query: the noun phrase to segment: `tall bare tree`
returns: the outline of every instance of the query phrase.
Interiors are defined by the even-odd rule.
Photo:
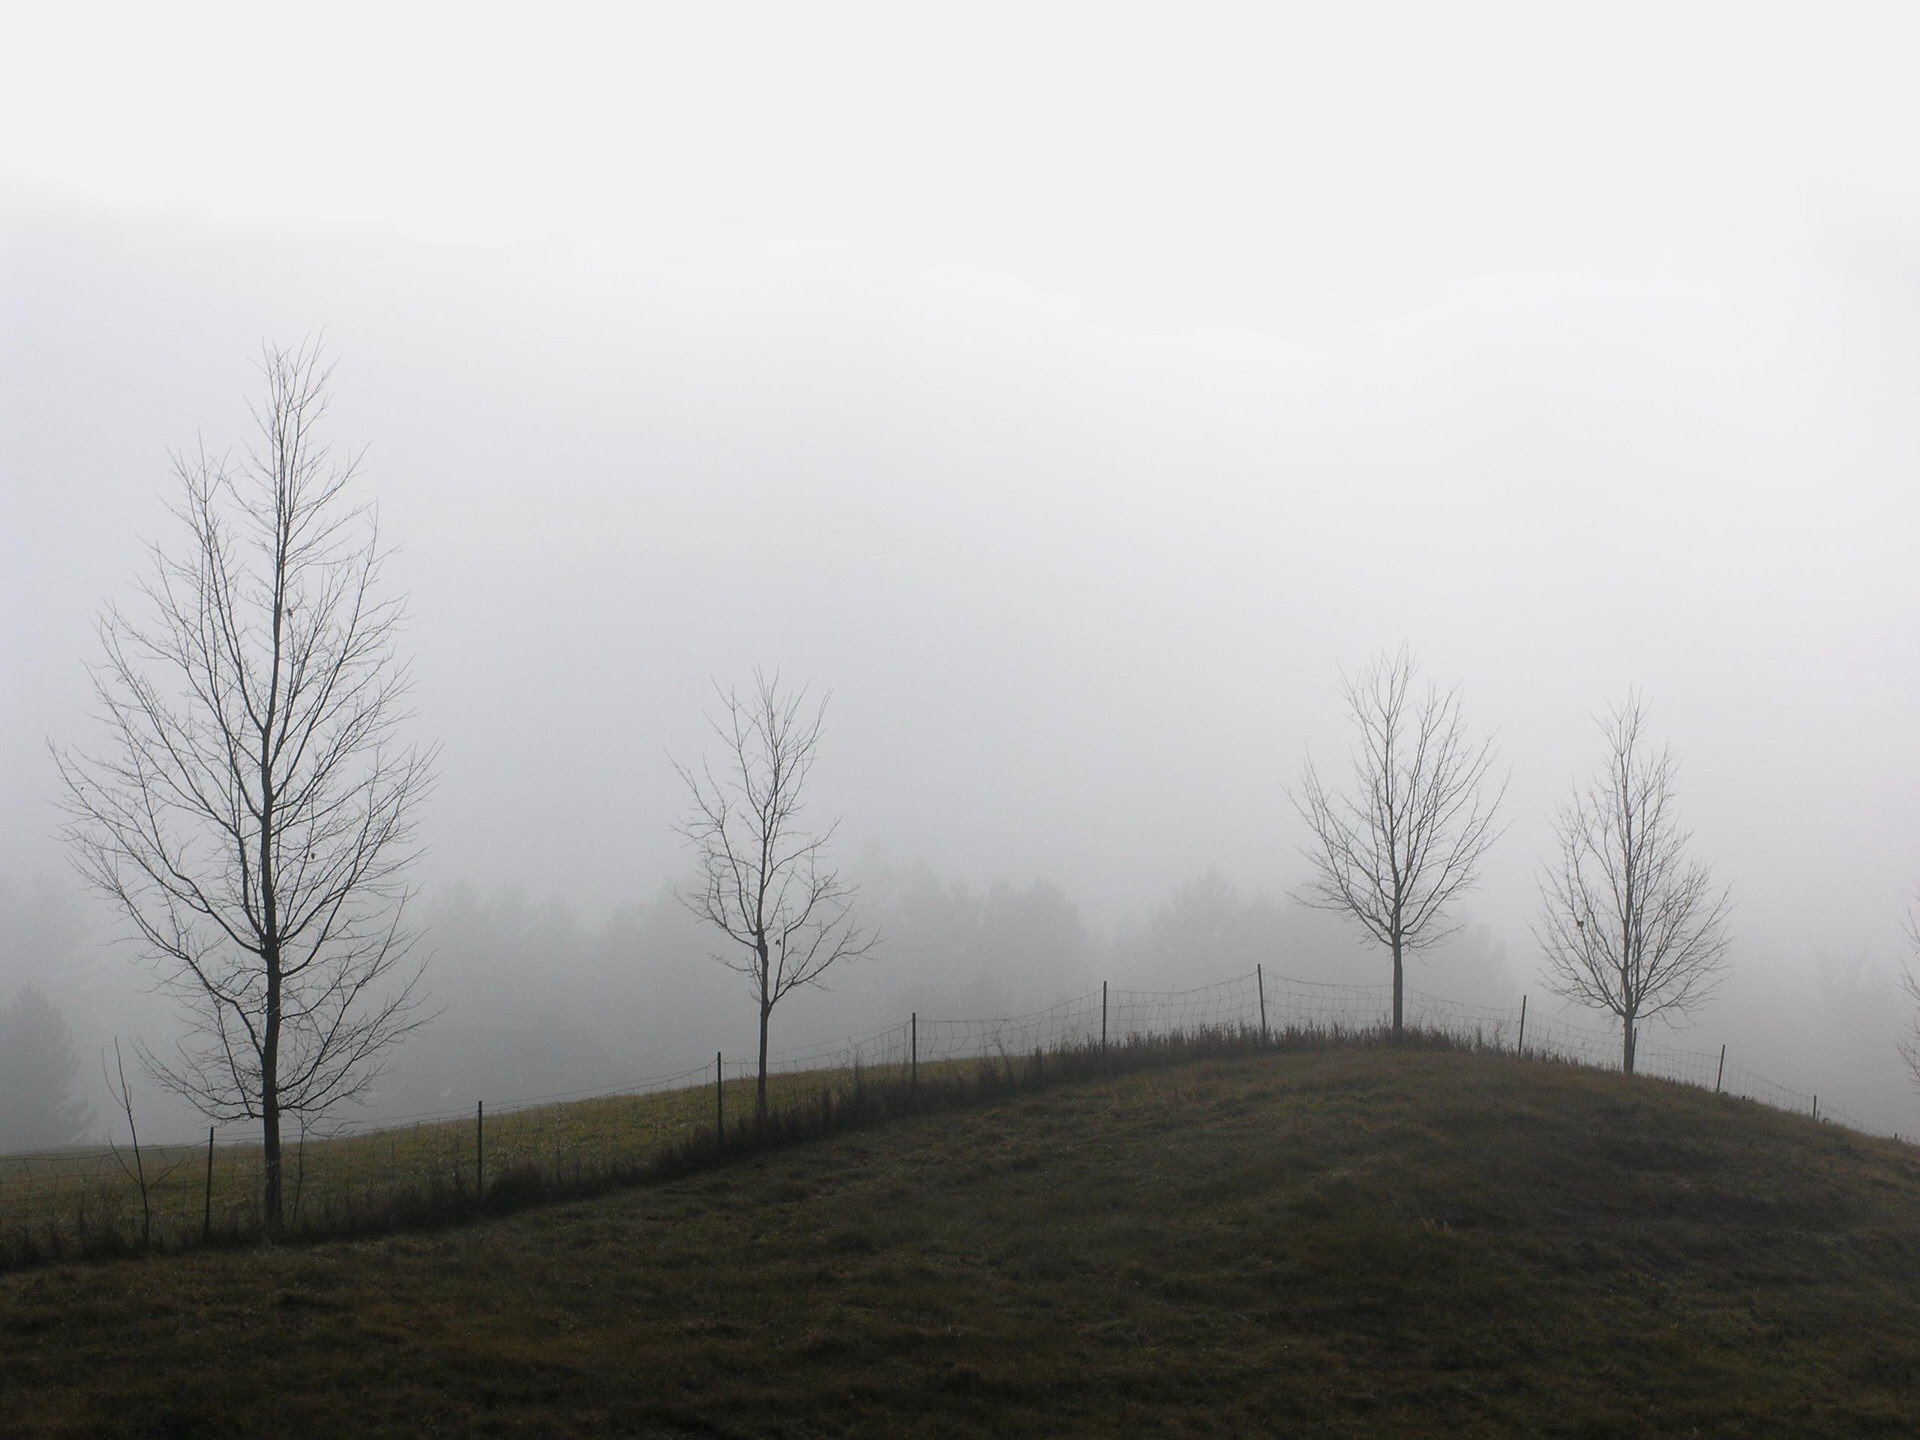
[[[1462,717],[1457,689],[1418,684],[1418,667],[1407,646],[1392,655],[1382,654],[1341,687],[1358,737],[1351,754],[1352,781],[1346,791],[1329,790],[1309,755],[1292,800],[1312,835],[1305,853],[1316,875],[1298,897],[1311,906],[1344,914],[1390,952],[1392,965],[1392,1026],[1397,1038],[1403,1031],[1405,955],[1436,945],[1457,927],[1450,915],[1451,902],[1476,882],[1480,860],[1497,835],[1495,822],[1506,782],[1490,783],[1495,750],[1491,738],[1473,740]]]
[[[1638,695],[1633,695],[1599,721],[1607,755],[1601,769],[1564,805],[1556,825],[1558,860],[1541,878],[1542,910],[1534,931],[1546,955],[1552,983],[1560,993],[1618,1016],[1622,1024],[1622,1070],[1634,1071],[1638,1026],[1660,1013],[1683,1013],[1705,997],[1719,978],[1729,941],[1730,889],[1714,883],[1710,867],[1687,857],[1691,834],[1680,825],[1675,801],[1677,765],[1669,747],[1653,751],[1646,735],[1646,707]]]
[[[756,670],[751,692],[721,691],[722,714],[708,717],[720,747],[719,761],[706,760],[699,770],[674,762],[693,799],[678,831],[696,849],[700,874],[681,895],[684,904],[732,943],[718,958],[747,977],[758,1008],[757,1119],[766,1119],[769,1020],[777,1003],[798,987],[816,982],[837,962],[870,954],[878,937],[853,922],[854,887],[825,864],[824,853],[838,822],[816,831],[803,827],[802,812],[823,729],[825,702],[809,711],[804,691],[782,691],[779,677]]]
[[[55,748],[69,819],[66,834],[82,875],[122,910],[141,949],[187,1012],[188,1033],[164,1058],[145,1053],[156,1079],[216,1121],[258,1121],[264,1156],[263,1214],[272,1230],[282,1222],[282,1118],[312,1115],[365,1092],[385,1052],[417,1022],[411,932],[404,925],[416,806],[430,785],[433,752],[401,742],[409,668],[395,655],[404,602],[380,593],[384,555],[371,509],[350,498],[358,457],[335,458],[317,433],[326,414],[329,370],[315,344],[263,353],[264,398],[253,407],[258,432],[243,461],[177,456],[179,545],[154,546],[139,619],[111,607],[98,625],[104,656],[91,670],[104,742],[92,753]]]

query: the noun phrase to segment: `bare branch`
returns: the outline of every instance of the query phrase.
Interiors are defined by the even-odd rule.
[[[113,1046],[114,1067],[105,1073],[108,1090],[126,1121],[133,1159],[131,1165],[116,1143],[110,1137],[109,1148],[122,1173],[135,1183],[142,1211],[141,1242],[143,1249],[151,1244],[152,1218],[151,1198],[154,1188],[163,1183],[184,1164],[185,1156],[177,1156],[152,1177],[148,1175],[145,1154],[138,1136],[132,1089],[127,1078],[119,1039],[116,1035]]]

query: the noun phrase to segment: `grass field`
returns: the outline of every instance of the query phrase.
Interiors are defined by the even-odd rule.
[[[1920,1421],[1920,1152],[1679,1086],[1486,1055],[1372,1049],[1220,1060],[1072,1085],[844,1134],[672,1181],[429,1235],[46,1268],[0,1279],[0,1433],[55,1436],[428,1435],[1909,1436]]]
[[[143,1236],[161,1249],[197,1241],[208,1228],[217,1236],[258,1233],[262,1154],[257,1144],[218,1144],[209,1159],[205,1145],[147,1147],[140,1158],[149,1183],[145,1213],[132,1175],[133,1151],[123,1143],[119,1160],[105,1150],[0,1158],[0,1260],[133,1245]],[[493,1112],[484,1121],[485,1168],[489,1182],[512,1171],[535,1171],[561,1185],[633,1171],[715,1125],[715,1085],[696,1081],[674,1088]],[[301,1141],[291,1129],[284,1143],[288,1220],[291,1231],[337,1232],[354,1216],[381,1214],[395,1196],[472,1192],[481,1156],[475,1116],[382,1127],[366,1133]],[[853,1085],[853,1072],[817,1070],[769,1077],[769,1104],[783,1109]],[[724,1086],[725,1116],[736,1123],[753,1111],[754,1081],[733,1079]],[[886,1079],[889,1070],[868,1070],[863,1079]],[[930,1080],[942,1074],[943,1066],[922,1067]]]

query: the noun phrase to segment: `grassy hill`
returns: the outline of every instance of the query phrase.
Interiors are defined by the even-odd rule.
[[[1920,1428],[1920,1151],[1682,1087],[1497,1056],[1375,1049],[1218,1060],[1074,1085],[840,1136],[667,1183],[433,1235],[44,1269],[0,1278],[0,1433],[28,1435],[833,1435],[1908,1436]]]

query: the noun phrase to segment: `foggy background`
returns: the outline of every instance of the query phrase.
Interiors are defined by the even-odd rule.
[[[1466,1000],[1546,1004],[1529,927],[1555,806],[1601,757],[1593,716],[1637,685],[1681,761],[1681,811],[1735,900],[1728,978],[1687,1030],[1649,1039],[1713,1050],[1888,1129],[1912,1126],[1917,1102],[1896,1049],[1912,1009],[1896,985],[1920,862],[1915,556],[1920,530],[1920,180],[1906,152],[1919,120],[1896,10],[1822,10],[1817,29],[1747,9],[1614,10],[1585,23],[1509,8],[1272,17],[1201,11],[1139,25],[1090,8],[910,18],[895,10],[606,17],[563,8],[542,32],[353,6],[292,19],[241,11],[21,18],[0,70],[0,1005],[31,984],[65,1017],[105,1134],[98,1056],[115,1034],[164,1043],[171,1011],[65,867],[46,741],[85,744],[93,620],[171,536],[168,450],[242,443],[260,343],[322,333],[336,364],[330,434],[357,449],[410,607],[417,738],[445,744],[417,877],[438,1022],[399,1053],[379,1103],[390,1114],[614,1084],[749,1047],[752,1002],[669,891],[691,858],[670,828],[686,799],[666,757],[698,758],[714,691],[764,665],[832,700],[810,814],[845,817],[835,851],[887,943],[775,1011],[775,1049],[922,1013],[1003,1014],[1112,981],[1172,989],[1250,970],[1379,983],[1387,959],[1286,897],[1307,875],[1286,790],[1308,748],[1331,770],[1348,747],[1338,677],[1404,640],[1501,746],[1508,820],[1454,945],[1412,965],[1413,987]],[[156,1130],[193,1128],[151,1094]]]

